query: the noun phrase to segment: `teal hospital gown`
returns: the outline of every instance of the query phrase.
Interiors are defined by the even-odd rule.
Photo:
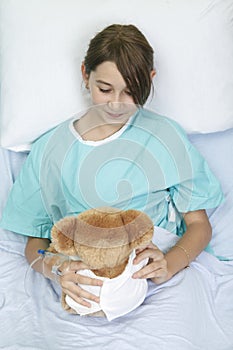
[[[171,120],[148,110],[141,108],[130,119],[126,125],[113,135],[101,141],[84,141],[74,129],[74,120],[68,120],[43,135],[33,144],[32,149],[14,185],[7,202],[0,225],[9,230],[28,236],[50,238],[50,230],[54,223],[65,216],[75,215],[90,208],[109,206],[125,209],[133,208],[146,212],[151,218],[156,226],[161,226],[181,236],[185,229],[181,213],[191,211],[216,207],[222,202],[223,196],[220,185],[203,158],[188,140],[181,127]]]

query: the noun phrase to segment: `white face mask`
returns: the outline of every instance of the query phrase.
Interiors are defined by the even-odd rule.
[[[148,287],[146,279],[134,279],[130,277],[148,263],[148,259],[144,259],[140,264],[133,265],[133,260],[136,255],[134,250],[130,255],[128,263],[121,275],[118,276],[112,279],[96,276],[91,270],[82,270],[77,273],[83,274],[82,275],[103,280],[104,282],[102,287],[97,286],[83,285],[79,284],[81,288],[85,289],[87,291],[100,297],[100,303],[98,304],[92,301],[88,300],[91,304],[91,309],[76,303],[73,299],[67,295],[66,298],[66,303],[80,315],[87,315],[102,310],[105,314],[108,320],[110,321],[118,317],[122,316],[138,307],[144,300],[146,296]]]

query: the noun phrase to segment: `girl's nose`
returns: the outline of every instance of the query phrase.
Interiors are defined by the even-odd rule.
[[[109,99],[109,103],[115,104],[116,106],[116,104],[121,102],[121,100],[122,96],[121,96],[120,92],[118,92],[114,91],[116,92],[112,93]]]
[[[114,101],[109,101],[108,104],[109,108],[114,111],[116,111],[120,109],[121,107],[121,103],[120,101],[115,99]]]

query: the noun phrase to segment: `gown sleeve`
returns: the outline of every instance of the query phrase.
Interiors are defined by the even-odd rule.
[[[182,128],[176,125],[177,130],[184,146],[183,151],[179,152],[183,157],[178,159],[180,172],[181,175],[178,182],[169,189],[173,201],[178,211],[183,213],[196,210],[213,208],[219,206],[224,201],[224,197],[220,182],[219,181],[210,168],[206,160],[196,148],[191,144]]]
[[[19,175],[14,183],[12,190],[10,192],[5,208],[4,207],[2,218],[0,222],[0,226],[5,229],[24,235],[37,237],[40,238],[50,238],[50,231],[53,225],[53,223],[46,210],[41,193],[39,176],[40,174],[41,161],[44,147],[47,137],[45,136],[33,145],[32,149],[23,166]]]

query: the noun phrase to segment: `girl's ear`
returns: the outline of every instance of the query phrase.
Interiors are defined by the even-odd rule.
[[[152,70],[150,76],[151,74],[151,80],[155,77],[156,73],[156,71],[154,69]]]
[[[83,80],[85,84],[86,88],[88,88],[88,84],[89,76],[86,72],[86,70],[84,62],[82,62],[81,69]]]

